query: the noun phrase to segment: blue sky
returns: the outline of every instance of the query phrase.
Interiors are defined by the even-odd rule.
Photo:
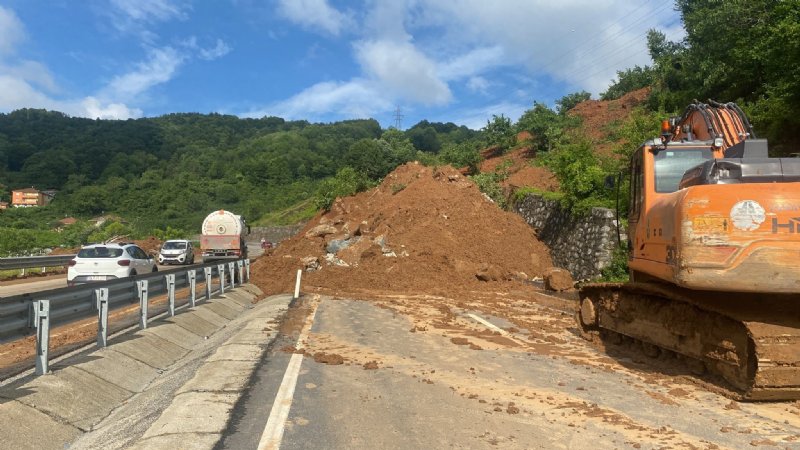
[[[26,107],[58,110],[73,116],[118,119],[156,116],[174,112],[216,112],[247,117],[275,116],[321,122],[373,117],[384,127],[395,125],[394,109],[401,108],[403,129],[425,119],[481,128],[494,113],[515,119],[536,101],[552,104],[555,99],[583,89],[598,97],[619,70],[649,63],[644,36],[649,27],[659,29],[675,40],[684,35],[671,0],[360,0],[0,0],[0,113]]]

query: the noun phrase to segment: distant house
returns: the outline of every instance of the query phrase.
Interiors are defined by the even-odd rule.
[[[0,202],[0,210],[8,209],[9,205],[9,203],[7,202]]]
[[[32,187],[12,191],[12,201],[11,203],[13,207],[29,207],[44,206],[50,203],[56,192],[55,190],[50,190],[40,191]]]

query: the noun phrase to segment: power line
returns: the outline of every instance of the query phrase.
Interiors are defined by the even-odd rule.
[[[542,70],[548,71],[557,62],[569,56],[577,53],[588,42],[593,44],[585,50],[581,51],[582,54],[589,53],[604,46],[615,38],[634,28],[638,25],[659,14],[669,7],[672,3],[666,3],[658,7],[637,18],[631,23],[626,26],[622,25],[621,21],[617,21],[613,23],[599,32],[591,36],[567,52],[562,53],[551,61],[542,66]],[[593,38],[602,36],[607,31],[617,24],[621,25],[621,29],[599,41],[592,41]],[[647,5],[647,2],[627,15],[622,18],[627,17],[639,9]]]

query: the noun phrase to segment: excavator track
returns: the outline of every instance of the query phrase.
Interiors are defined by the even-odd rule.
[[[584,333],[608,330],[703,362],[708,371],[721,377],[740,393],[743,400],[800,400],[800,295],[787,295],[696,291],[655,283],[633,283],[607,283],[587,285],[581,288],[578,321]]]

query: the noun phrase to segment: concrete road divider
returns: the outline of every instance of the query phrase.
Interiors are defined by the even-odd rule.
[[[291,301],[291,294],[270,297],[254,305],[252,300],[263,295],[254,285],[243,285],[179,315],[151,322],[148,329],[110,339],[109,347],[85,352],[51,366],[52,373],[36,378],[21,379],[0,388],[0,423],[4,424],[3,447],[19,449],[110,448],[179,448],[192,441],[192,448],[213,448],[227,424],[230,411],[242,393],[268,345],[277,335],[277,324]]]

